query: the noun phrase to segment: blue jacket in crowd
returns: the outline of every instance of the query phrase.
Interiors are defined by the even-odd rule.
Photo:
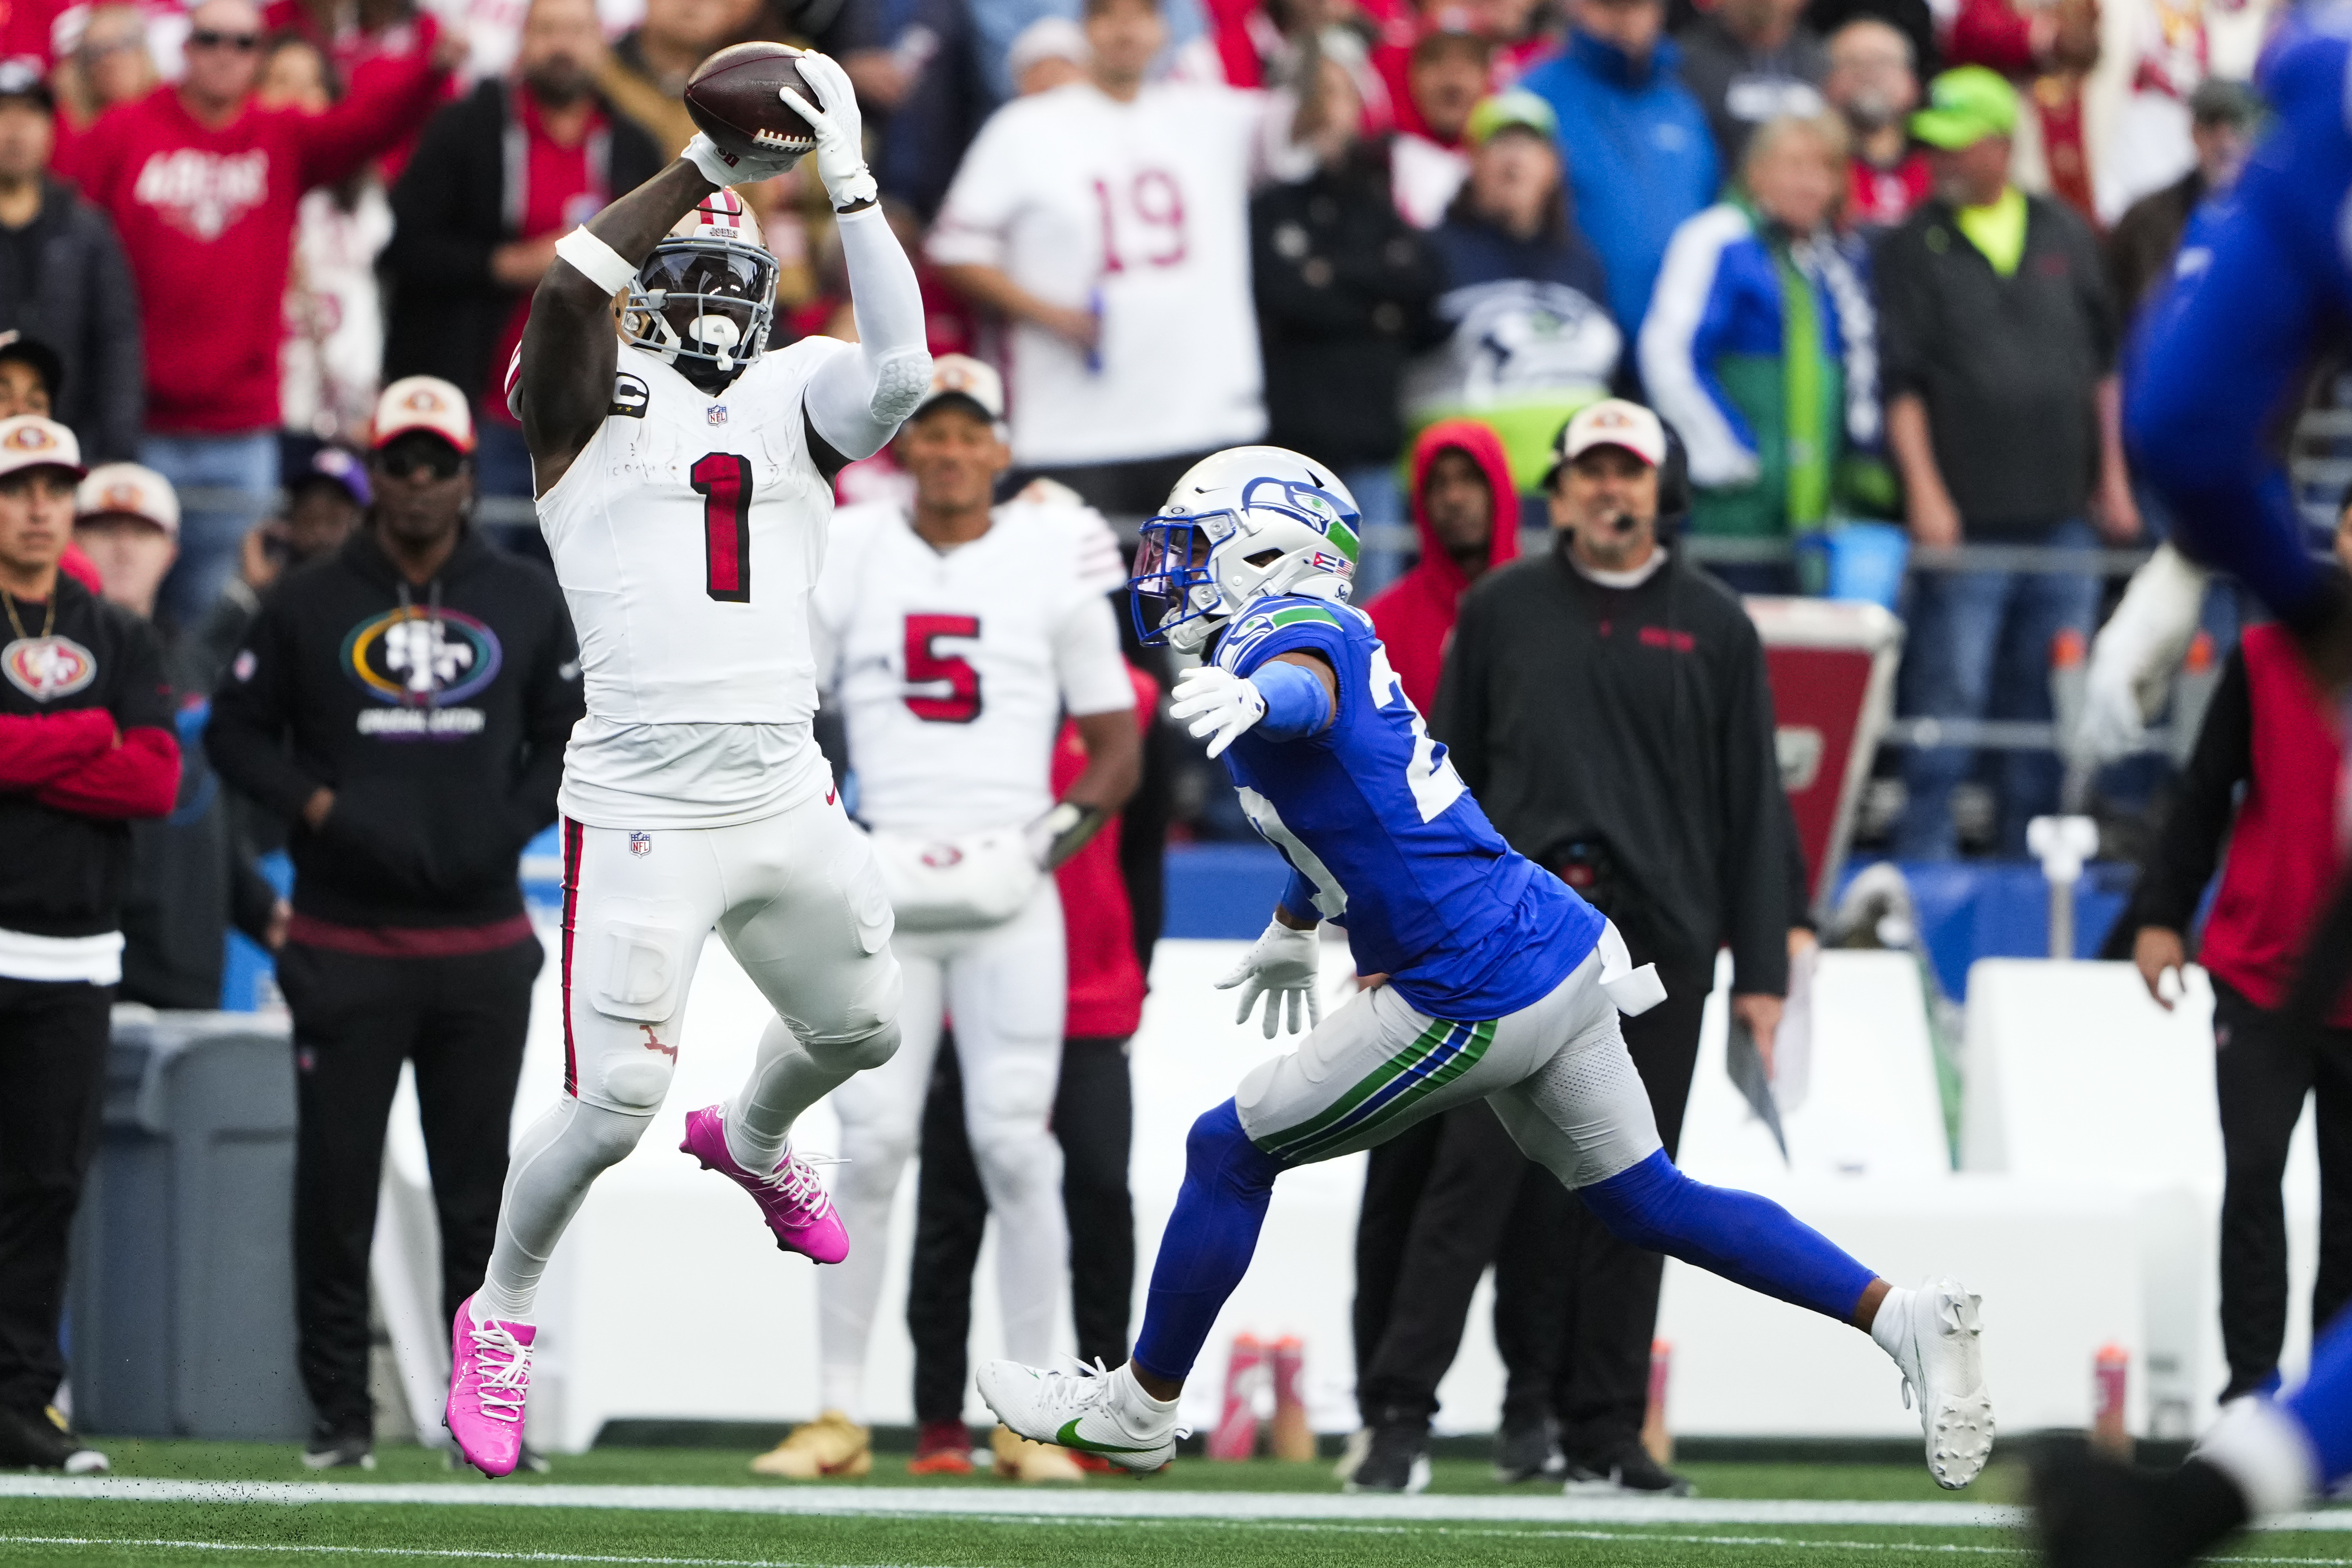
[[[1519,85],[1544,97],[1558,117],[1578,224],[1598,251],[1607,275],[1611,311],[1618,322],[1637,326],[1645,317],[1654,279],[1676,226],[1715,202],[1720,175],[1713,139],[1703,108],[1675,74],[1681,54],[1670,39],[1660,38],[1645,68],[1638,70],[1622,49],[1578,32],[1561,54],[1530,72]]]

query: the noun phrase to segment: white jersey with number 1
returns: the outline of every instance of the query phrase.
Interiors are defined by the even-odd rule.
[[[538,503],[539,519],[578,635],[587,711],[569,743],[559,804],[564,816],[593,826],[636,829],[729,826],[770,816],[829,791],[830,772],[812,736],[816,700],[809,601],[824,563],[833,494],[806,447],[803,393],[820,366],[852,345],[814,337],[761,357],[720,394],[708,395],[650,352],[622,347],[611,411],[562,479]]]

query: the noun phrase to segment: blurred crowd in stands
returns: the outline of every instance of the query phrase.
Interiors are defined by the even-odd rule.
[[[1514,496],[1488,498],[1496,517],[1540,528],[1547,454],[1570,415],[1612,394],[1647,401],[1674,430],[1693,500],[1681,529],[1693,554],[1735,591],[1879,596],[1908,623],[1901,711],[1940,721],[2052,721],[2051,669],[2077,657],[2104,601],[2088,547],[2149,542],[2159,522],[2130,476],[2115,415],[2128,319],[2165,275],[2194,205],[2230,182],[2251,142],[2261,17],[2193,0],[293,0],[65,5],[34,0],[0,29],[0,400],[61,418],[94,461],[137,459],[181,492],[178,554],[155,600],[162,620],[191,628],[267,583],[301,527],[274,499],[309,490],[317,453],[360,449],[382,384],[429,373],[475,395],[481,523],[509,548],[533,552],[529,460],[498,385],[556,237],[656,170],[693,133],[681,89],[708,53],[750,37],[809,43],[842,59],[863,100],[875,168],[924,283],[934,353],[973,353],[1005,368],[1017,481],[1056,478],[1120,524],[1150,512],[1194,456],[1260,437],[1319,457],[1351,485],[1369,523],[1360,602],[1400,575],[1429,527],[1427,431],[1469,418],[1498,437]],[[2057,801],[2059,753],[2032,741],[1981,753],[1949,741],[1890,753],[1866,827],[1903,858],[2023,850],[2023,823]],[[782,269],[780,333],[856,332],[823,193],[797,170],[750,193]],[[1884,570],[1905,551],[1983,544],[2076,548],[2017,570]],[[1243,832],[1211,786],[1179,792],[1179,833]],[[885,453],[842,476],[844,500],[904,496],[909,484]],[[2150,770],[2125,768],[2118,795],[2144,799]]]

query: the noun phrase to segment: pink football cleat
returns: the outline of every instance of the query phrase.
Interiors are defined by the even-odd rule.
[[[773,1171],[762,1176],[742,1167],[727,1148],[723,1106],[715,1105],[688,1113],[681,1152],[694,1155],[705,1169],[717,1170],[751,1194],[782,1249],[804,1255],[820,1264],[838,1263],[850,1248],[846,1230],[811,1163],[788,1149]]]
[[[462,1457],[488,1478],[505,1477],[516,1469],[520,1453],[535,1325],[519,1321],[476,1320],[471,1296],[459,1308],[453,1323],[453,1371],[444,1425],[451,1431]]]

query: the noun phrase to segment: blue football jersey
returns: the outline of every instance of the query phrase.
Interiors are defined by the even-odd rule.
[[[1246,815],[1311,889],[1317,913],[1348,930],[1359,971],[1388,973],[1400,994],[1420,1013],[1454,1021],[1496,1019],[1532,1004],[1554,989],[1593,951],[1604,924],[1601,916],[1555,877],[1516,852],[1496,833],[1405,695],[1368,616],[1350,607],[1306,596],[1265,599],[1223,631],[1213,651],[1215,664],[1244,678],[1278,653],[1309,650],[1330,662],[1339,686],[1332,723],[1318,736],[1278,742],[1247,731],[1223,754]]]
[[[2279,410],[2300,393],[2315,350],[2336,335],[2352,303],[2352,226],[2345,216],[2352,184],[2352,6],[2340,0],[2307,0],[2294,8],[2266,50],[2259,79],[2270,116],[2245,171],[2231,192],[2202,205],[2183,237],[2171,279],[2144,310],[2124,365],[2126,427],[2137,468],[2168,501],[2177,542],[2205,563],[2232,573],[2291,621],[2321,601],[2322,578],[2273,438]]]

